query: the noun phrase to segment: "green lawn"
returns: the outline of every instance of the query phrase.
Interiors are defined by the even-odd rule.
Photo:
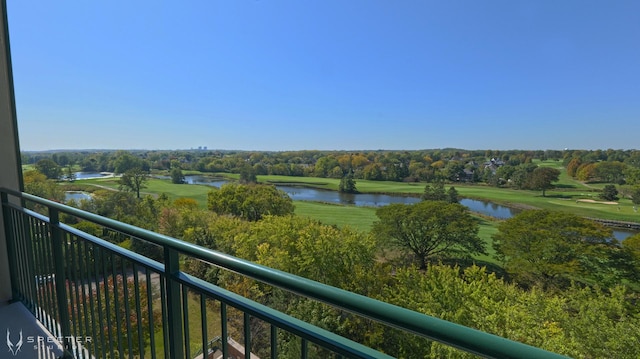
[[[208,186],[202,185],[172,184],[170,180],[150,178],[146,184],[146,188],[141,190],[141,196],[147,194],[159,195],[163,193],[167,194],[172,201],[178,198],[191,198],[197,201],[199,206],[206,209],[207,193],[213,188]],[[73,183],[75,184],[86,185],[91,185],[95,187],[99,187],[113,189],[118,189],[119,186],[117,178],[95,178],[97,179],[78,180]]]
[[[300,216],[309,217],[320,221],[326,224],[341,226],[348,226],[364,232],[369,232],[373,224],[377,219],[375,214],[376,208],[366,207],[347,206],[314,202],[300,201],[295,202],[295,213]],[[487,255],[476,256],[475,259],[495,264],[499,264],[494,257],[495,253],[492,247],[492,235],[497,232],[497,222],[479,217],[475,217],[479,220],[479,236],[485,243],[488,253]]]
[[[305,201],[295,201],[295,214],[300,216],[312,218],[320,221],[325,224],[341,226],[349,226],[355,229],[365,232],[370,231],[372,224],[377,218],[375,214],[376,209],[371,207],[364,207],[348,206]]]

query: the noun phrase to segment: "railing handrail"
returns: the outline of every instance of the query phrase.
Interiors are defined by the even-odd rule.
[[[258,264],[150,231],[32,195],[0,187],[0,192],[4,192],[16,197],[46,206],[79,218],[84,219],[120,232],[193,257],[262,282],[333,306],[388,325],[485,357],[506,358],[565,358],[567,357],[525,344],[423,314],[391,304]],[[21,207],[10,204],[14,208],[21,209]]]

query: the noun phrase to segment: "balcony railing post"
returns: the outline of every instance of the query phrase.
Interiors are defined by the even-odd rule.
[[[60,322],[59,323],[63,342],[62,344],[65,350],[65,357],[69,357],[72,350],[70,339],[72,334],[70,324],[70,318],[68,310],[68,302],[65,282],[66,282],[63,246],[63,233],[60,227],[59,217],[59,213],[57,209],[49,207],[49,212],[51,236],[53,246],[53,250],[55,281],[56,292]]]
[[[9,273],[11,285],[11,300],[18,300],[18,283],[16,279],[18,271],[16,262],[15,239],[15,235],[13,232],[13,226],[8,205],[8,194],[5,192],[0,192],[0,211],[2,212],[4,227],[8,261],[9,267]]]
[[[165,262],[165,275],[167,295],[168,317],[169,342],[170,358],[184,358],[185,352],[184,350],[185,346],[183,333],[182,298],[180,284],[176,277],[179,272],[179,255],[177,251],[165,246],[164,254]]]

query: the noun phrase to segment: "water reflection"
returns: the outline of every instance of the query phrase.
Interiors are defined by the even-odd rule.
[[[65,194],[65,202],[67,202],[71,200],[75,200],[77,202],[84,199],[87,200],[91,200],[91,194],[86,192],[78,191],[66,191]]]
[[[459,202],[464,205],[474,212],[493,217],[501,219],[508,219],[521,212],[522,210],[517,209],[499,205],[495,203],[487,201],[483,201],[471,199],[463,199]]]
[[[638,233],[633,231],[627,230],[626,230],[617,229],[613,230],[613,237],[619,241],[622,241],[628,237],[629,237]]]
[[[99,178],[108,176],[112,175],[112,173],[102,172],[74,172],[75,178],[76,179],[86,179]]]
[[[414,197],[407,197],[395,195],[373,194],[356,194],[340,193],[335,191],[314,189],[302,187],[286,186],[275,186],[289,195],[293,200],[308,201],[315,201],[347,205],[366,206],[378,207],[394,203],[410,204],[419,202],[421,199]]]

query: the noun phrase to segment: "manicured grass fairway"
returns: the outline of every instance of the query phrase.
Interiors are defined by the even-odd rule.
[[[364,232],[369,232],[377,218],[375,214],[376,208],[366,207],[346,206],[314,202],[300,201],[294,201],[296,215],[312,218],[320,221],[326,224],[341,226],[348,226]],[[479,237],[484,241],[488,254],[474,257],[478,260],[498,264],[494,257],[495,253],[492,247],[492,235],[497,232],[496,226],[498,222],[476,217],[479,222]]]
[[[336,225],[340,227],[349,226],[360,231],[367,232],[370,230],[372,225],[377,218],[375,214],[376,208],[368,207],[347,206],[305,201],[295,201],[295,214],[300,216],[307,217],[318,220],[323,223],[331,225]]]
[[[199,206],[206,209],[207,193],[213,188],[208,186],[202,185],[174,184],[169,180],[157,179],[151,178],[146,184],[147,187],[141,190],[141,195],[150,194],[159,195],[165,192],[172,201],[178,198],[191,198],[197,201]],[[79,180],[75,183],[93,185],[99,187],[106,187],[112,189],[118,189],[119,186],[117,178],[99,178],[95,179]]]

